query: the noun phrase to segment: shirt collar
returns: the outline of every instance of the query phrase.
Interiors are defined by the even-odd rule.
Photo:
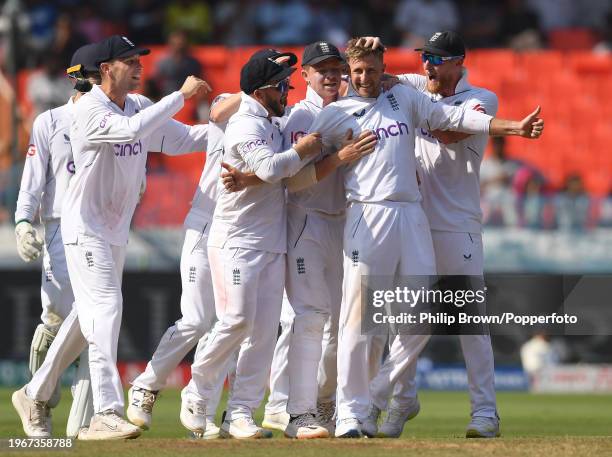
[[[323,101],[322,97],[317,94],[316,91],[309,86],[307,86],[305,101],[314,105],[319,108],[323,108]]]
[[[243,113],[251,114],[257,116],[268,118],[269,114],[266,108],[254,98],[252,96],[242,93],[241,98],[241,103],[238,112]]]

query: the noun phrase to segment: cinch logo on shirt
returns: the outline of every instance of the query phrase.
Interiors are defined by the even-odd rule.
[[[293,144],[297,143],[299,139],[306,135],[306,132],[302,131],[292,131],[291,134],[291,144]]]
[[[266,140],[264,139],[259,139],[250,141],[243,143],[240,147],[240,149],[244,152],[249,152],[255,148],[259,146],[261,146],[267,144]]]
[[[433,136],[429,130],[422,128],[419,129],[419,130],[422,136],[432,139],[437,141],[437,138]]]
[[[142,147],[140,139],[137,143],[129,144],[131,143],[121,144],[114,144],[113,146],[115,150],[115,154],[117,157],[132,156],[137,155],[142,152]]]
[[[106,125],[107,121],[111,116],[115,114],[116,113],[110,112],[109,112],[105,114],[101,121],[99,125],[100,128],[104,128]]]
[[[387,127],[380,127],[375,130],[375,134],[380,141],[383,137],[386,138],[398,136],[409,133],[408,125],[402,122],[398,121],[396,123],[391,125]]]

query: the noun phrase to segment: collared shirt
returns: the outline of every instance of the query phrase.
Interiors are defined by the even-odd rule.
[[[427,128],[418,128],[416,132],[416,150],[418,169],[423,197],[423,206],[433,230],[460,232],[480,233],[482,229],[482,214],[480,206],[480,192],[479,175],[480,167],[489,135],[483,134],[473,135],[461,141],[446,145],[437,140]],[[445,97],[427,92],[427,80],[425,76],[415,74],[399,75],[401,82],[410,85],[435,100],[446,105],[459,107],[464,110],[473,110],[495,116],[498,108],[498,100],[494,93],[485,89],[472,86],[468,81],[467,70],[463,74],[456,87],[454,96]]]
[[[301,191],[288,193],[288,202],[307,210],[312,210],[335,215],[343,213],[346,206],[342,169],[337,169],[320,182]],[[306,98],[291,108],[283,127],[284,149],[291,147],[303,136],[311,132],[310,128],[316,117],[323,108],[323,99],[311,87],[307,87]],[[318,161],[326,155],[322,153],[319,157],[315,157],[313,161]]]
[[[75,168],[70,141],[70,133],[71,113],[73,102],[71,97],[68,102],[60,107],[46,111],[37,116],[34,122],[28,148],[19,192],[15,217],[16,222],[23,219],[33,222],[37,212],[40,210],[40,217],[43,222],[61,217],[62,201],[70,180],[74,174]]]
[[[130,94],[126,97],[124,109],[119,108],[97,85],[85,95],[74,105],[74,113],[70,133],[76,172],[68,187],[62,211],[62,236],[65,244],[77,243],[79,233],[100,237],[114,245],[127,245],[130,223],[137,203],[140,187],[144,177],[147,152],[151,150],[172,154],[206,150],[207,126],[187,126],[171,119],[183,106],[185,97],[178,91],[170,94],[154,104],[144,96]]]
[[[285,189],[281,180],[297,173],[302,166],[298,153],[292,148],[283,152],[283,140],[278,126],[268,118],[268,111],[251,96],[243,94],[239,110],[229,119],[225,134],[224,155],[223,160],[243,172],[253,171],[264,183],[248,187],[242,191],[229,193],[221,187],[214,215],[208,245],[216,247],[240,247],[278,253],[286,253],[286,212]]]
[[[358,96],[352,89],[347,97],[325,107],[315,121],[310,130],[321,132],[324,144],[339,147],[346,131],[351,128],[355,136],[365,130],[373,130],[379,140],[374,152],[347,166],[344,171],[346,194],[349,202],[380,202],[385,201],[416,202],[422,200],[416,178],[415,141],[415,129],[423,127],[430,129],[446,129],[451,128],[469,132],[488,133],[491,117],[475,112],[465,112],[461,109],[434,102],[424,95],[409,87],[397,85],[388,91],[380,93],[377,98],[366,98]]]

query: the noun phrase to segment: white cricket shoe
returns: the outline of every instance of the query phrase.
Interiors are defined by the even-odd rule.
[[[379,408],[372,404],[370,407],[368,415],[362,422],[361,427],[361,431],[364,436],[371,438],[376,437],[378,432],[378,422],[381,412]]]
[[[206,440],[211,439],[216,439],[220,437],[220,428],[215,424],[214,419],[214,418],[207,418],[206,426],[205,431],[202,437],[202,439]]]
[[[278,430],[284,432],[289,422],[290,418],[289,414],[284,411],[274,413],[266,413],[262,422],[262,427],[270,429]]]
[[[181,403],[180,420],[183,426],[189,430],[196,433],[204,434],[206,429],[206,405],[204,401],[187,399],[183,398]]]
[[[399,438],[403,431],[404,426],[407,421],[412,419],[417,416],[420,410],[420,403],[417,397],[409,408],[400,408],[392,403],[383,422],[380,427],[378,433],[378,437],[389,438]]]
[[[330,436],[334,435],[335,431],[335,402],[334,401],[330,402],[321,402],[317,404],[317,419],[320,424],[328,430]]]
[[[466,438],[495,438],[501,436],[498,418],[495,418],[476,416],[472,417],[471,421],[466,430]]]
[[[220,428],[220,437],[224,438],[247,439],[257,439],[266,438],[272,435],[265,434],[262,428],[258,427],[252,417],[248,416],[241,417],[231,420],[225,419]]]
[[[51,437],[51,412],[46,402],[42,401],[36,401],[29,398],[26,394],[26,385],[12,394],[12,403],[22,422],[23,430],[28,437]]]
[[[307,413],[291,418],[284,433],[286,437],[290,438],[303,439],[326,438],[330,437],[328,430],[320,424],[314,414]]]
[[[83,428],[79,431],[78,440],[107,440],[130,439],[137,438],[141,433],[141,429],[135,425],[130,423],[114,410],[109,410],[95,414],[92,418],[90,422],[89,428]]]
[[[335,433],[335,438],[362,438],[361,425],[360,421],[355,418],[348,418],[346,419],[338,420],[336,424]]]
[[[157,397],[157,392],[152,391],[134,386],[132,386],[128,392],[128,402],[127,417],[129,421],[147,431],[150,428],[152,419],[152,410]]]

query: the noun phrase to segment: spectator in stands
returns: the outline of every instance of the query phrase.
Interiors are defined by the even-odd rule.
[[[83,35],[88,43],[101,41],[103,39],[108,35],[108,27],[99,8],[95,3],[85,2],[78,7],[76,14],[76,28],[79,33]]]
[[[597,53],[612,53],[612,8],[605,17],[605,25],[600,33],[602,39],[594,46],[593,51]]]
[[[315,27],[314,16],[309,4],[303,0],[291,0],[287,2],[283,2],[276,0],[264,0],[256,10],[256,14],[255,19],[261,38],[263,42],[274,46],[287,45],[301,45],[318,39],[314,37]]]
[[[256,29],[254,18],[257,5],[248,0],[221,0],[217,5],[215,9],[215,35],[220,43],[229,46],[236,46],[251,45],[256,43]]]
[[[72,94],[73,88],[67,76],[63,65],[66,60],[62,60],[61,56],[55,53],[48,53],[44,58],[42,65],[41,71],[33,74],[28,80],[27,85],[27,94],[34,108],[33,117],[45,111],[59,106],[65,104]]]
[[[314,18],[314,22],[316,30],[313,34],[320,40],[331,42],[337,46],[344,46],[351,36],[349,35],[352,23],[353,11],[343,0],[311,0]]]
[[[160,0],[136,0],[131,2],[129,8],[126,13],[128,30],[128,36],[132,36],[139,37],[139,41],[145,44],[159,44],[163,42],[163,11],[160,7]]]
[[[582,231],[587,228],[589,221],[589,216],[591,204],[591,200],[584,188],[583,182],[580,176],[576,174],[571,174],[566,180],[564,188],[556,197],[556,211],[558,228],[562,230],[573,231]]]
[[[460,14],[460,22],[461,34],[464,38],[469,48],[478,48],[499,47],[501,44],[498,33],[503,19],[501,6],[496,2],[492,2],[488,0],[466,0],[461,3]]]
[[[167,36],[177,29],[185,30],[188,34],[191,41],[200,44],[205,43],[210,40],[213,28],[212,17],[208,3],[201,0],[175,0],[167,4],[164,23],[166,27]]]
[[[389,26],[389,18],[393,18],[396,14],[397,4],[396,0],[366,0],[363,6],[359,8],[353,9],[352,29],[349,34],[353,36],[365,36],[372,35],[380,37],[383,43],[390,46],[396,46],[400,43],[401,35],[399,29]]]
[[[53,43],[56,21],[59,13],[56,5],[52,2],[40,0],[31,0],[27,2],[26,11],[29,24],[28,45],[36,56],[42,55]]]
[[[512,187],[514,191],[515,205],[519,226],[534,229],[541,229],[547,227],[545,220],[545,213],[547,201],[544,193],[545,179],[539,172],[529,165],[523,165],[515,172],[512,183]]]
[[[576,25],[578,21],[579,8],[577,0],[527,0],[527,4],[530,10],[537,14],[540,27],[541,30],[547,33],[553,30],[570,28]]]
[[[402,34],[401,46],[413,48],[422,46],[428,38],[432,36],[436,31],[443,30],[455,30],[459,28],[459,19],[454,2],[447,0],[403,0],[398,6],[395,18],[395,27],[399,29]]]
[[[50,47],[46,49],[42,59],[47,60],[49,54],[53,54],[61,63],[70,62],[73,54],[78,48],[87,43],[87,39],[78,31],[74,27],[75,20],[67,13],[62,13],[57,18],[54,36]],[[70,95],[64,98],[63,105]],[[62,72],[65,78],[64,68],[62,66]]]
[[[502,44],[515,50],[538,49],[543,48],[543,41],[540,30],[540,26],[538,17],[536,13],[526,5],[524,0],[506,0],[504,10],[502,15],[503,19],[499,33],[502,38]]]
[[[160,59],[157,64],[154,77],[160,90],[162,97],[180,89],[186,78],[190,75],[202,78],[202,67],[199,61],[191,55],[190,48],[189,37],[187,31],[179,29],[172,32],[167,40],[168,50],[167,55]]]
[[[517,221],[513,195],[510,186],[514,174],[519,166],[517,162],[508,160],[506,156],[505,143],[504,137],[494,137],[492,140],[492,150],[490,155],[486,157],[481,166],[480,171],[481,197],[481,204],[483,212],[483,220],[485,224],[498,226],[503,225],[511,226],[516,225]]]

